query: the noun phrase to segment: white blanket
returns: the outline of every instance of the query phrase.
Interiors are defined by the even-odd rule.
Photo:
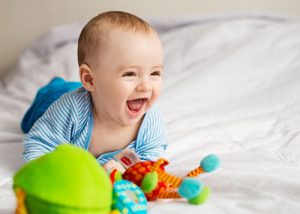
[[[213,173],[200,176],[199,179],[213,191],[210,199],[202,206],[191,205],[182,200],[161,200],[149,203],[149,213],[255,213],[299,213],[300,209],[300,80],[300,21],[269,16],[249,16],[234,15],[234,16],[169,20],[150,20],[161,36],[165,50],[164,91],[158,102],[166,120],[169,144],[167,156],[171,163],[167,169],[170,173],[181,176],[198,165],[201,158],[213,152],[221,158],[222,164],[221,168]],[[76,60],[77,37],[83,25],[79,22],[71,25],[56,27],[43,37],[37,40],[24,51],[12,72],[1,81],[0,90],[1,113],[0,118],[0,213],[13,213],[15,200],[11,185],[11,177],[23,163],[20,157],[22,150],[22,134],[19,127],[21,118],[33,99],[37,89],[55,76],[62,76],[69,80],[78,80],[78,70]]]

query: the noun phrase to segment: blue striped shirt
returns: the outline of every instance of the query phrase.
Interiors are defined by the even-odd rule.
[[[93,128],[93,120],[91,96],[90,93],[81,87],[81,88],[63,95],[49,107],[46,111],[34,124],[30,131],[25,135],[24,142],[24,151],[23,155],[24,159],[29,161],[54,150],[59,145],[65,143],[70,143],[74,145],[88,150],[89,144],[91,139]],[[125,148],[133,148],[141,160],[155,160],[164,155],[167,146],[166,141],[165,125],[162,119],[162,116],[156,107],[152,107],[146,114],[140,127],[136,139]],[[123,150],[118,150],[111,152],[105,153],[96,158],[99,164],[103,164]]]

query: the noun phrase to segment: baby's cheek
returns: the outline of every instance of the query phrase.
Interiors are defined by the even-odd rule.
[[[157,96],[154,96],[150,99],[152,100],[149,100],[147,104],[147,108],[146,111],[148,111],[153,105],[157,99]]]
[[[151,101],[153,105],[153,101],[154,103],[160,95],[161,93],[161,89],[159,88],[157,89],[155,91],[154,90],[152,94],[152,98]]]

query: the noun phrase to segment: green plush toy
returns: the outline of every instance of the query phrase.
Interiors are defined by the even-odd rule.
[[[111,182],[104,169],[98,165],[93,156],[83,149],[77,148],[68,144],[63,144],[54,151],[28,163],[15,174],[13,187],[17,197],[17,206],[16,213],[23,214],[29,213],[36,214],[48,213],[59,214],[104,214],[111,212],[113,190]]]

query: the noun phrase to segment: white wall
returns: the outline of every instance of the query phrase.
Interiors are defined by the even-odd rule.
[[[87,20],[94,16],[100,12],[108,10],[123,10],[134,13],[140,16],[158,16],[163,17],[168,16],[191,15],[203,15],[213,13],[223,13],[235,11],[241,12],[246,11],[253,11],[268,12],[284,14],[288,14],[294,16],[300,16],[300,0],[0,0],[0,24],[1,28],[0,51],[0,75],[9,69],[16,60],[22,49],[28,45],[34,39],[44,33],[52,27],[59,24],[71,22],[79,20]]]

